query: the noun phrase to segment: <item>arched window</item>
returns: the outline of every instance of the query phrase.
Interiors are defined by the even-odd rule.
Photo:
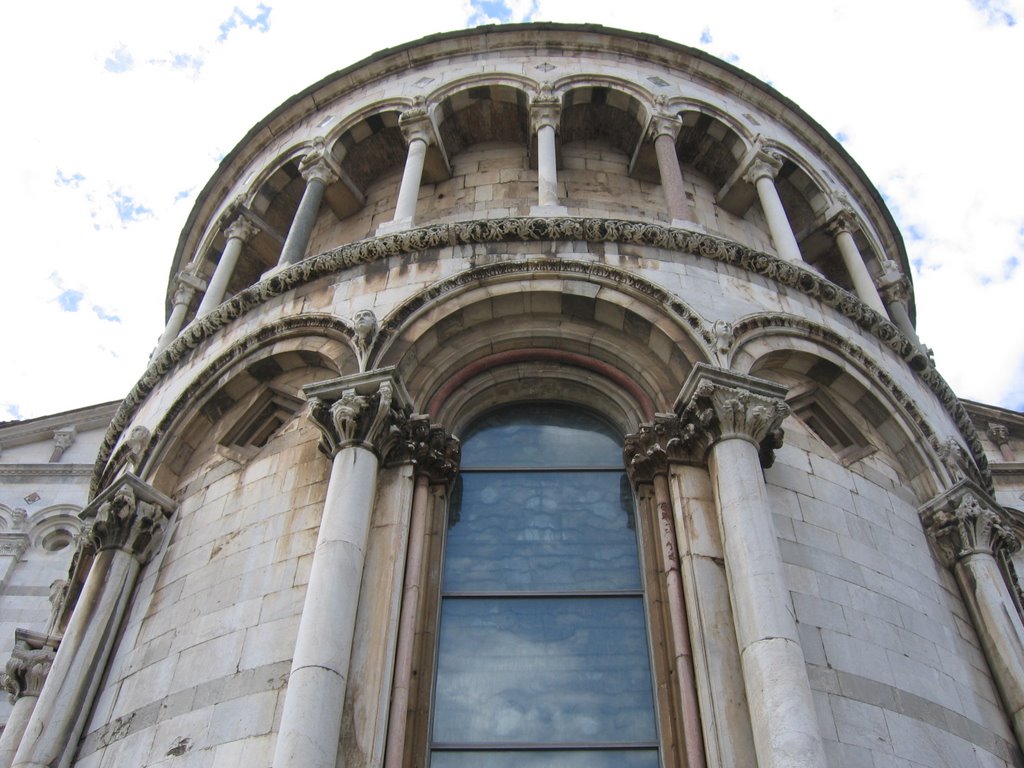
[[[463,441],[462,471],[451,500],[442,575],[440,620],[431,734],[431,768],[658,768],[659,758],[650,657],[632,494],[622,468],[621,437],[597,415],[578,408],[554,404],[518,404],[491,411],[472,425]]]

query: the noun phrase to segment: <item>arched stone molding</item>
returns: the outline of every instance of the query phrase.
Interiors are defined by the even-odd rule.
[[[314,354],[324,362],[324,366],[339,373],[346,368],[357,370],[359,357],[355,332],[349,323],[331,315],[309,313],[291,317],[265,325],[236,342],[196,373],[190,383],[166,410],[134,463],[140,476],[145,476],[151,467],[159,467],[160,457],[168,452],[167,437],[185,431],[178,426],[186,424],[225,382],[245,373],[247,368],[265,359],[285,354],[303,352]],[[184,343],[189,333],[187,329],[156,362],[163,362],[162,372],[157,375],[152,364],[149,372],[155,374],[141,379],[125,399],[114,417],[101,445],[90,487],[90,499],[110,482],[117,472],[129,459],[129,447],[123,439],[139,407],[167,373],[199,346],[203,338],[191,338],[191,347]]]
[[[29,521],[28,533],[32,546],[51,552],[62,550],[72,542],[82,529],[82,522],[79,516],[81,508],[77,506],[68,504],[62,504],[49,507],[33,514]]]
[[[698,315],[669,292],[634,275],[604,265],[560,259],[505,262],[472,269],[436,283],[407,300],[382,321],[379,335],[368,356],[372,367],[399,365],[412,391],[429,402],[447,379],[487,354],[527,349],[555,350],[594,358],[621,371],[632,371],[659,409],[667,408],[694,361],[710,359],[711,333]],[[426,363],[427,377],[416,369]]]
[[[341,122],[329,136],[327,145],[333,157],[363,193],[381,176],[400,169],[404,163],[406,154],[406,145],[399,128],[399,114],[412,104],[373,104]]]
[[[635,95],[636,88],[609,78],[590,77],[580,80],[560,83],[555,93],[561,97],[562,106],[559,135],[563,147],[577,141],[604,141],[613,148],[620,151],[630,160],[643,140],[650,113],[644,102],[650,103],[650,96],[642,100]]]
[[[680,104],[667,105],[667,111],[678,116],[682,124],[676,144],[677,154],[681,164],[698,172],[712,184],[715,192],[727,183],[754,146],[754,137],[734,118],[724,111],[699,102],[687,101]],[[718,147],[717,152],[709,151],[708,143]]]
[[[871,409],[882,422],[891,422],[894,426],[892,434],[884,435],[882,442],[891,449],[901,446],[916,454],[927,471],[908,472],[908,479],[914,480],[919,498],[930,498],[942,484],[942,463],[933,446],[939,439],[931,425],[914,400],[889,374],[885,368],[849,339],[821,325],[793,316],[776,314],[747,316],[733,325],[729,357],[731,370],[764,376],[762,360],[768,359],[772,354],[783,355],[787,353],[804,356],[804,362],[794,363],[794,370],[806,373],[814,363],[808,361],[812,358],[824,360],[858,389],[885,403],[883,407]],[[979,451],[970,451],[985,484],[991,483],[980,442],[968,418],[969,431],[965,432],[961,425],[961,433],[968,445],[976,442]],[[776,338],[783,338],[782,345],[771,341]],[[901,442],[896,434],[902,434],[905,438]],[[947,408],[948,413],[956,419],[955,414]],[[785,352],[777,351],[781,345]]]

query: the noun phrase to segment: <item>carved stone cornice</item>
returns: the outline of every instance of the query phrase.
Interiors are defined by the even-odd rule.
[[[947,491],[919,508],[919,515],[926,531],[936,546],[945,564],[951,566],[970,555],[979,554],[997,555],[1001,553],[1013,553],[1020,549],[1020,539],[1011,531],[1010,523],[997,503],[972,481],[963,479]]]
[[[790,411],[784,400],[786,388],[769,381],[698,363],[685,382],[675,405],[685,431],[693,436],[689,439],[694,447],[704,453],[717,442],[732,439],[742,439],[757,445],[762,466],[770,467],[774,460],[774,450],[781,447],[783,439],[781,424]]]
[[[508,217],[437,223],[348,243],[294,264],[239,292],[207,314],[189,324],[176,339],[150,361],[148,368],[116,410],[96,460],[91,494],[111,472],[108,463],[137,409],[164,377],[197,348],[237,320],[290,290],[362,265],[420,251],[478,244],[580,241],[634,245],[665,249],[733,266],[820,301],[903,357],[923,383],[933,392],[956,423],[984,474],[988,466],[976,429],[955,393],[913,342],[894,325],[854,296],[815,272],[728,240],[688,229],[622,219],[567,217]],[[713,338],[700,317],[678,299],[633,273],[605,264],[567,259],[545,260],[523,259],[481,266],[443,280],[410,298],[383,322],[374,349],[389,339],[395,323],[428,299],[495,275],[572,272],[586,279],[607,280],[636,287],[666,307],[667,311],[710,342]],[[779,314],[771,315],[792,323],[795,317]]]
[[[52,665],[56,650],[56,642],[44,635],[20,629],[15,632],[15,643],[11,657],[6,664],[5,671],[0,677],[0,686],[7,691],[12,703],[23,696],[38,696]]]
[[[652,141],[663,135],[667,135],[674,141],[676,140],[682,127],[682,120],[676,115],[661,113],[653,115],[649,128],[649,136]]]
[[[543,83],[531,101],[529,107],[532,134],[536,134],[541,127],[551,127],[557,132],[559,128],[561,103],[548,83]]]
[[[159,547],[166,524],[177,507],[176,503],[132,474],[126,472],[92,501],[79,515],[85,524],[81,536],[83,548],[96,550],[117,549],[133,555],[144,565]]]
[[[407,144],[411,144],[415,140],[420,140],[428,146],[436,142],[433,126],[423,100],[419,99],[414,105],[400,114],[399,119],[399,127]]]
[[[693,463],[696,434],[692,425],[683,423],[677,414],[657,413],[651,422],[641,424],[637,432],[626,435],[624,441],[623,456],[628,476],[634,485],[653,482],[655,476],[668,473],[670,463],[675,462]]]
[[[320,450],[332,460],[342,449],[352,446],[368,448],[384,460],[400,441],[402,428],[407,420],[410,410],[410,399],[394,368],[390,367],[306,386],[302,389],[309,402],[309,416],[321,431]]]
[[[392,461],[407,461],[412,463],[417,476],[426,476],[431,483],[451,486],[459,470],[461,455],[461,445],[459,440],[450,434],[443,426],[431,423],[427,414],[413,414],[402,427],[401,443],[392,454]]]
[[[761,178],[769,178],[774,180],[783,165],[782,157],[777,153],[763,150],[756,153],[752,159],[747,169],[743,175],[743,179],[749,183],[754,184]]]

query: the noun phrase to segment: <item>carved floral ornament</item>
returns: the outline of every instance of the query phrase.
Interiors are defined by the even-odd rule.
[[[12,703],[23,696],[38,696],[52,666],[55,655],[55,649],[47,646],[31,647],[27,641],[19,638],[5,667],[5,671],[0,677],[0,684],[8,693]]]
[[[666,472],[669,461],[704,464],[709,449],[717,442],[732,439],[742,439],[757,446],[762,467],[770,467],[774,460],[774,451],[782,446],[783,439],[782,422],[791,411],[782,398],[786,389],[768,382],[698,363],[688,379],[676,404],[677,414],[657,414],[653,422],[642,425],[638,431],[626,437],[624,445],[624,459],[631,478],[634,482],[649,482],[655,474]]]
[[[176,508],[175,502],[146,484],[129,472],[121,476],[80,513],[84,526],[80,536],[79,549],[90,549],[97,552],[106,549],[117,549],[133,555],[144,564],[159,547],[168,520]]]
[[[947,566],[951,566],[962,559],[975,554],[995,555],[1002,552],[1011,553],[1020,549],[1021,543],[1001,514],[1000,507],[970,480],[962,480],[949,491],[922,507],[919,514],[926,531],[934,542]]]
[[[407,420],[402,430],[401,447],[392,453],[394,460],[412,462],[416,475],[424,475],[433,483],[442,483],[450,486],[459,471],[461,455],[461,446],[459,440],[438,424],[431,424],[428,416],[424,414],[415,414]]]

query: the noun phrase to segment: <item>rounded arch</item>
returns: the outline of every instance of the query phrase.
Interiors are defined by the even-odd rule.
[[[439,137],[450,159],[472,145],[485,142],[495,142],[528,146],[529,138],[528,93],[520,82],[509,83],[494,78],[473,77],[465,79],[431,97],[437,100],[432,112],[438,129]]]
[[[742,125],[725,113],[700,102],[684,102],[672,104],[672,112],[679,116],[682,124],[676,143],[676,152],[681,164],[695,170],[709,180],[716,189],[722,187],[731,177],[752,147],[752,139]]]
[[[298,392],[303,384],[359,370],[359,354],[354,341],[355,335],[349,323],[331,315],[309,314],[291,317],[262,327],[241,339],[193,374],[191,382],[165,410],[157,424],[148,426],[152,435],[136,466],[136,473],[162,490],[169,491],[196,441],[211,435],[218,441],[231,438],[233,426],[244,434],[246,425],[239,424],[248,417],[272,419],[297,410],[301,403]],[[120,445],[106,465],[100,484],[105,485],[116,469],[128,459],[124,438],[130,431],[130,422],[121,433]],[[254,427],[252,433],[267,436]],[[305,372],[319,372],[309,378]]]
[[[69,504],[59,504],[48,507],[33,514],[29,521],[28,534],[33,546],[49,552],[56,552],[64,549],[71,544],[82,528],[82,522],[78,516],[81,511],[80,507]]]
[[[743,319],[734,327],[735,341],[729,355],[732,370],[790,385],[789,399],[797,416],[841,459],[852,461],[879,448],[922,503],[938,493],[942,483],[941,462],[930,447],[936,435],[912,399],[884,369],[861,349],[834,331],[800,318],[776,315],[755,315]],[[844,436],[827,434],[838,427],[846,436],[839,444],[868,449],[847,451],[829,442]],[[817,431],[811,422],[816,413],[825,427]]]
[[[489,384],[509,389],[516,382],[566,381],[577,379],[605,404],[617,403],[618,412],[645,415],[668,409],[695,361],[710,359],[710,332],[696,314],[664,290],[612,268],[581,263],[521,261],[476,268],[431,286],[407,301],[382,322],[381,333],[369,354],[373,367],[397,365],[410,391],[417,394],[419,407],[441,410],[459,387],[485,389]],[[620,394],[599,393],[593,382],[598,376],[608,381]],[[538,390],[530,396],[550,396]]]
[[[399,117],[403,105],[393,103],[372,105],[347,118],[335,128],[328,140],[329,151],[341,169],[362,194],[379,177],[403,166],[407,152],[406,143],[399,126]]]
[[[576,141],[597,141],[606,143],[630,158],[642,139],[645,128],[650,118],[650,110],[644,103],[650,99],[641,97],[635,90],[616,80],[589,78],[581,82],[571,82],[560,84],[562,108],[559,124],[559,133],[563,147]]]

